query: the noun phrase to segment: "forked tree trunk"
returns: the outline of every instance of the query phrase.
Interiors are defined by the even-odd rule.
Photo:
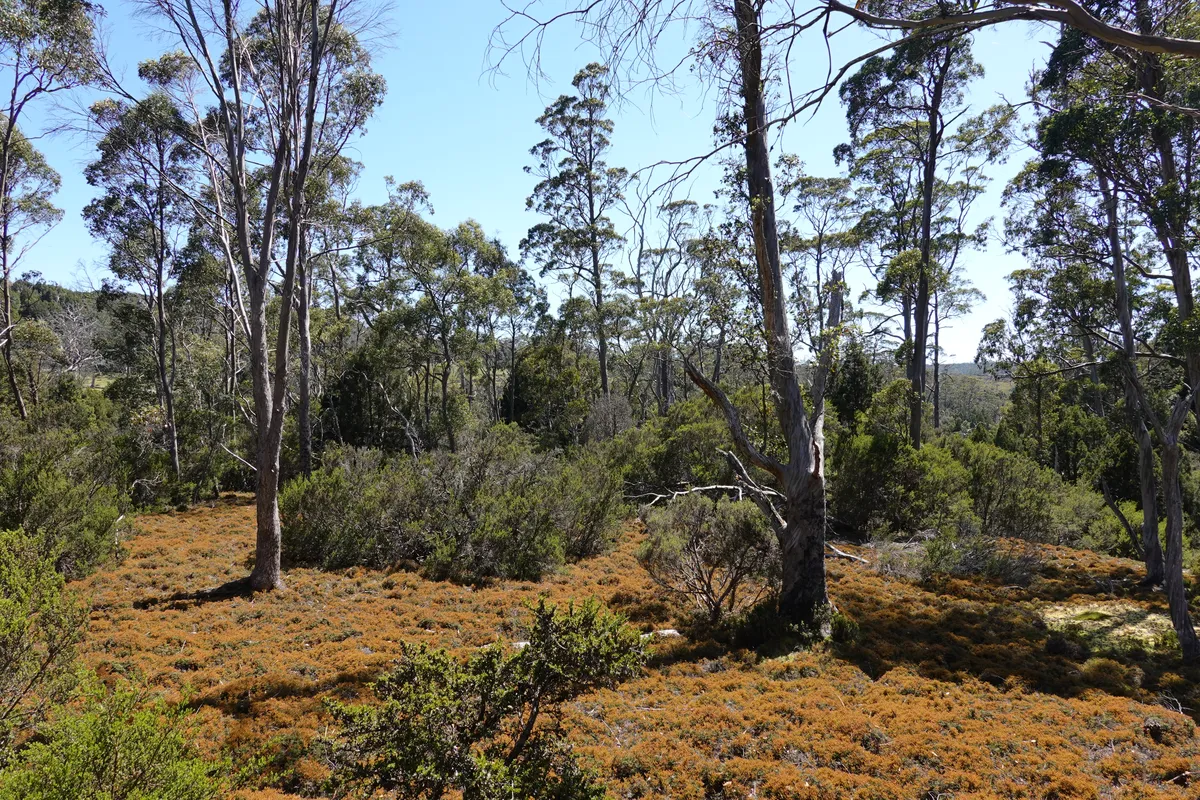
[[[832,364],[832,337],[823,343],[813,377],[811,413],[799,389],[785,302],[785,284],[782,275],[768,144],[761,29],[755,1],[738,0],[734,3],[745,130],[746,178],[763,315],[768,377],[775,414],[789,454],[787,464],[757,450],[742,428],[739,414],[723,392],[688,361],[684,364],[688,375],[723,412],[738,451],[752,466],[769,473],[783,497],[781,510],[776,509],[770,497],[735,457],[730,459],[739,478],[770,520],[781,547],[782,581],[778,610],[784,618],[827,636],[829,612],[824,559],[825,520],[823,422],[825,384]],[[840,276],[835,276],[826,331],[835,331],[841,320]]]
[[[1166,542],[1163,578],[1173,627],[1179,640],[1184,661],[1200,660],[1200,645],[1190,615],[1182,569],[1183,547],[1183,519],[1182,494],[1179,477],[1181,453],[1179,443],[1179,435],[1186,421],[1195,391],[1191,389],[1182,396],[1176,399],[1169,418],[1164,422],[1158,415],[1139,380],[1135,358],[1137,354],[1132,324],[1132,303],[1125,274],[1124,255],[1117,231],[1117,196],[1105,175],[1101,172],[1099,183],[1106,211],[1111,250],[1110,256],[1115,287],[1116,310],[1122,335],[1123,359],[1127,382],[1136,400],[1143,418],[1150,421],[1157,432],[1161,444],[1162,482],[1166,520]],[[1139,441],[1140,448],[1149,434]],[[1157,540],[1157,523],[1153,536]]]

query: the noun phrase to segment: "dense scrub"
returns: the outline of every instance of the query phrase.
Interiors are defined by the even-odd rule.
[[[867,410],[859,413],[854,424],[832,438],[830,511],[844,530],[860,536],[907,537],[920,534],[955,536],[1011,537],[1037,542],[1089,547],[1115,554],[1128,554],[1131,542],[1099,493],[1082,482],[1070,482],[1024,453],[999,446],[992,439],[997,436],[987,426],[976,429],[971,436],[946,435],[914,448],[907,439],[903,382],[896,382],[876,394]]]
[[[325,466],[308,478],[297,478],[284,489],[280,505],[284,523],[284,556],[293,563],[319,565],[330,570],[358,564],[382,569],[405,561],[420,564],[431,575],[470,581],[496,577],[535,579],[567,560],[593,555],[605,549],[616,529],[623,504],[621,476],[598,449],[586,449],[571,458],[535,450],[533,438],[510,426],[497,426],[464,441],[456,452],[437,451],[414,459],[406,456],[388,457],[377,451],[347,449],[326,453]]]
[[[61,400],[43,405],[27,422],[0,410],[0,529],[22,529],[62,574],[79,578],[119,550],[126,527],[123,515],[128,506],[129,472],[121,458],[111,404],[96,392],[80,392],[66,386]]]

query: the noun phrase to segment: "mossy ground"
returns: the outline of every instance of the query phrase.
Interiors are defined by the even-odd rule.
[[[1137,587],[1137,564],[1059,548],[1047,548],[1045,567],[1029,587],[1005,587],[956,579],[922,587],[845,560],[829,561],[831,597],[860,627],[858,638],[780,657],[771,646],[757,652],[689,638],[659,640],[644,677],[573,703],[564,721],[578,750],[619,797],[722,798],[1085,798],[1200,797],[1200,739],[1187,712],[1200,705],[1197,671],[1143,642],[1089,638],[1087,627],[1105,624],[1096,613],[1165,614],[1162,595]],[[198,707],[206,748],[275,754],[275,784],[245,796],[265,800],[313,789],[323,776],[318,749],[309,748],[327,729],[323,697],[367,698],[369,681],[395,657],[404,640],[463,650],[519,635],[523,603],[544,593],[557,600],[596,596],[646,630],[679,625],[680,616],[635,562],[638,534],[630,528],[610,554],[586,561],[540,583],[501,582],[483,588],[429,581],[409,572],[287,570],[287,591],[256,595],[206,596],[201,592],[246,575],[253,542],[254,508],[244,496],[183,512],[143,517],[126,559],[104,569],[77,587],[94,605],[84,660],[102,674],[127,673]],[[1084,617],[1064,635],[1057,617]]]

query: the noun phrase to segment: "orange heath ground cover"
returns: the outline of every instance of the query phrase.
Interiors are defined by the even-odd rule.
[[[1090,627],[1104,624],[1096,609],[1119,603],[1134,616],[1164,614],[1163,596],[1136,587],[1136,563],[1050,547],[1039,577],[1030,587],[1003,587],[957,579],[923,587],[854,562],[830,561],[830,592],[838,608],[861,626],[857,639],[791,654],[738,649],[689,637],[657,641],[645,676],[571,704],[564,721],[578,750],[603,776],[614,798],[1200,798],[1200,742],[1188,711],[1200,705],[1196,670],[1134,642],[1116,652],[1089,651],[1048,622],[1044,610],[1079,604]],[[204,747],[273,758],[274,785],[244,794],[247,800],[275,800],[315,790],[324,774],[318,743],[329,725],[322,698],[369,698],[368,683],[397,655],[401,642],[423,642],[460,651],[519,636],[523,604],[543,593],[557,600],[596,596],[646,630],[681,625],[681,612],[651,583],[634,558],[640,533],[631,525],[612,553],[570,567],[540,583],[500,582],[481,588],[429,581],[412,572],[288,570],[286,592],[211,598],[201,592],[247,574],[255,518],[249,498],[239,496],[185,512],[145,516],[124,560],[108,566],[77,587],[93,606],[84,660],[102,675],[126,674],[198,707]]]

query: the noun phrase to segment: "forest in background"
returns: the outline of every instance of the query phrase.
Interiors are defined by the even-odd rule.
[[[0,112],[0,354],[0,586],[0,796],[52,796],[66,747],[106,720],[129,721],[112,739],[148,748],[141,735],[186,711],[78,676],[73,657],[86,625],[71,584],[121,557],[142,513],[194,507],[228,492],[253,492],[257,525],[248,576],[206,590],[208,598],[287,590],[287,567],[405,569],[460,584],[540,580],[611,550],[633,517],[645,532],[636,562],[708,632],[755,627],[796,646],[855,637],[859,624],[829,602],[826,559],[861,559],[838,543],[886,544],[888,571],[916,582],[959,576],[1021,587],[1036,579],[1042,544],[1141,560],[1145,588],[1162,587],[1173,627],[1155,646],[1189,664],[1200,658],[1189,599],[1200,518],[1199,347],[1192,283],[1196,228],[1200,11],[1187,2],[926,7],[919,3],[687,4],[600,2],[565,11],[601,54],[537,120],[545,135],[528,152],[530,229],[512,254],[472,219],[444,229],[430,219],[435,201],[420,183],[389,179],[386,203],[362,203],[351,146],[386,95],[388,77],[373,71],[370,41],[386,10],[357,0],[198,4],[193,0],[145,0],[170,45],[138,67],[138,86],[121,81],[96,35],[97,8],[77,0],[20,0],[0,20],[6,104]],[[416,646],[377,684],[377,704],[330,709],[344,733],[330,756],[337,793],[384,789],[405,796],[604,796],[541,711],[635,676],[646,658],[642,641],[616,615],[581,603],[535,605],[529,642],[515,654],[491,647],[466,661]],[[672,196],[680,171],[655,192],[639,166],[608,163],[618,130],[608,112],[626,84],[670,78],[654,55],[661,32],[691,16],[703,21],[689,57],[725,99],[712,141],[724,178],[714,198]],[[53,248],[58,176],[24,126],[33,108],[84,88],[103,95],[69,123],[96,148],[85,173],[96,194],[83,216],[108,251],[108,277],[98,291],[72,291],[20,270],[29,248]],[[1013,106],[974,107],[973,31],[1012,18],[1059,22],[1050,58],[1029,84],[1030,124],[1021,125]],[[977,301],[970,264],[991,235],[1013,251],[1013,315],[986,327],[974,365],[942,364],[941,333]],[[840,19],[893,33],[808,94],[796,95],[778,71],[790,48]],[[842,104],[851,136],[836,152],[839,174],[807,175],[802,156],[771,149],[772,133],[819,102]],[[538,68],[539,43],[561,24],[517,11],[497,27],[492,55]],[[1003,220],[972,224],[990,173],[1020,142],[1035,154],[1005,189]],[[181,733],[164,783],[204,796],[218,768],[192,756]],[[872,276],[859,294],[846,281],[850,268]]]

